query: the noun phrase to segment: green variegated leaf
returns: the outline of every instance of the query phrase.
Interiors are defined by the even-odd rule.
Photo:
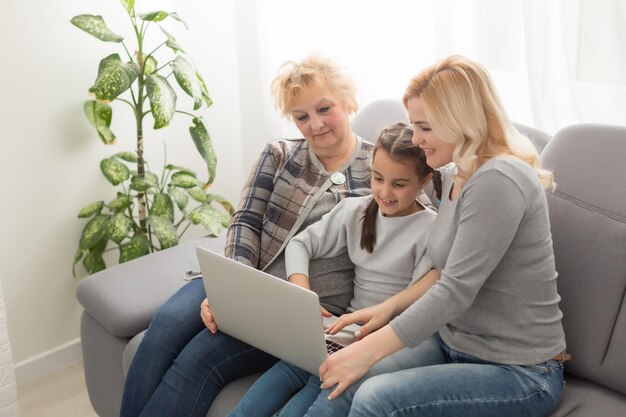
[[[183,211],[186,207],[188,203],[189,199],[186,193],[178,188],[174,187],[169,187],[168,193],[172,199],[176,204],[181,211]]]
[[[174,221],[174,207],[173,202],[169,195],[162,193],[156,193],[154,197],[150,211],[150,216],[157,216],[162,217],[172,222]]]
[[[207,200],[207,194],[199,187],[195,187],[187,189],[188,194],[196,201],[203,203]]]
[[[164,249],[178,245],[178,237],[175,229],[172,223],[168,220],[158,216],[150,216],[148,219],[148,223],[156,235],[159,241],[161,249]]]
[[[79,249],[78,248],[74,256],[72,268],[72,273],[75,278],[76,276],[75,268],[78,263],[82,259],[83,255],[83,251],[82,251]]]
[[[155,11],[151,12],[142,14],[138,14],[139,18],[145,21],[150,21],[159,22],[163,20],[169,16],[170,15],[168,12],[164,11]]]
[[[194,99],[194,110],[199,109],[202,105],[202,86],[199,79],[195,75],[195,71],[191,64],[186,59],[179,55],[170,64],[172,68],[176,79],[181,88],[190,96]]]
[[[193,177],[197,177],[197,175],[195,171],[191,169],[185,167],[169,164],[165,167],[167,170],[174,171],[181,171],[189,174],[195,176]]]
[[[106,265],[101,253],[95,253],[90,251],[83,260],[83,264],[85,268],[90,275],[105,269]]]
[[[94,214],[100,214],[101,211],[104,205],[104,201],[100,201],[91,204],[82,208],[78,214],[78,218],[85,218],[90,217]]]
[[[170,17],[171,17],[176,20],[180,22],[184,25],[187,30],[188,28],[188,26],[185,21],[182,20],[179,15],[175,12],[170,12]]]
[[[207,166],[208,174],[208,179],[205,188],[214,182],[217,161],[215,151],[209,134],[202,119],[197,117],[193,119],[194,126],[190,126],[189,130],[195,145],[200,154],[203,158]]]
[[[154,73],[157,69],[158,65],[156,60],[153,56],[149,56],[145,61],[144,66],[144,73],[147,77],[148,76]]]
[[[120,0],[120,1],[128,12],[130,13],[133,8],[134,8],[135,0]]]
[[[176,187],[185,188],[190,188],[195,187],[203,183],[194,176],[186,172],[181,171],[176,173],[172,175],[171,181],[171,185]]]
[[[209,204],[213,202],[214,201],[218,203],[231,215],[234,213],[234,208],[230,202],[225,198],[221,196],[214,194],[209,194],[207,200],[206,200]]]
[[[116,137],[110,129],[110,127],[112,116],[112,108],[107,104],[93,100],[89,100],[84,103],[84,112],[91,125],[95,127],[102,142],[106,144],[112,144],[116,142]]]
[[[202,226],[205,229],[213,236],[217,236],[229,222],[229,218],[222,213],[207,204],[203,204],[197,211],[187,213],[188,219],[194,224]]]
[[[209,107],[213,104],[212,100],[210,99],[206,85],[201,75],[197,72],[196,71],[196,75],[201,84],[202,88],[202,97],[205,102],[206,106]]]
[[[93,274],[102,270],[106,268],[106,265],[103,259],[102,255],[106,248],[108,241],[106,238],[103,238],[91,247],[83,260],[83,264],[85,268],[89,274]]]
[[[175,52],[182,51],[180,52],[185,52],[177,43],[174,37],[167,32],[164,28],[160,26],[161,31],[165,34],[168,40],[167,39],[166,45],[170,48]]]
[[[94,84],[88,91],[95,95],[98,100],[108,101],[112,101],[122,93],[129,89],[138,76],[139,69],[136,63],[123,63],[118,54],[112,54],[102,60],[99,66],[98,76]]]
[[[137,154],[134,152],[124,151],[116,154],[113,156],[119,158],[127,162],[136,163],[138,160]]]
[[[127,243],[120,245],[119,248],[120,253],[119,262],[120,264],[128,261],[134,259],[138,258],[147,254],[150,252],[150,245],[149,241],[145,235],[137,234]]]
[[[216,217],[223,227],[228,227],[231,219],[231,215],[218,210],[207,203],[205,203],[200,207],[200,211],[211,215],[212,216]]]
[[[127,166],[118,160],[114,158],[109,158],[101,160],[100,167],[103,174],[113,185],[118,185],[130,177],[130,171]]]
[[[131,229],[134,222],[122,213],[118,213],[109,220],[106,225],[106,236],[111,240],[119,245],[123,239],[127,237]]]
[[[143,192],[153,187],[158,187],[158,177],[152,173],[146,172],[144,176],[136,175],[132,175],[131,180],[130,188],[134,190],[139,192]]]
[[[107,206],[116,213],[122,211],[131,206],[132,202],[132,200],[130,196],[120,193],[118,193],[118,197],[110,202]]]
[[[103,41],[108,42],[114,42],[118,43],[122,41],[123,37],[116,34],[107,27],[102,16],[97,16],[84,14],[73,17],[70,22],[78,28]]]
[[[158,129],[167,126],[174,116],[176,108],[176,94],[165,78],[157,74],[153,74],[146,79],[147,94],[150,100],[151,108],[154,120],[154,129]]]
[[[82,233],[79,243],[79,250],[88,250],[100,241],[103,237],[105,233],[105,228],[106,224],[110,218],[110,215],[100,214],[90,220],[85,226]]]

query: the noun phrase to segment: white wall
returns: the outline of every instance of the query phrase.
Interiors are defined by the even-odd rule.
[[[79,359],[79,319],[82,309],[74,296],[78,279],[72,277],[71,263],[84,222],[76,218],[77,211],[88,203],[113,197],[114,189],[100,174],[98,161],[116,152],[134,149],[133,124],[128,106],[121,103],[114,103],[113,131],[118,135],[118,144],[104,146],[83,116],[82,105],[88,97],[87,90],[96,78],[99,60],[113,52],[124,53],[119,45],[101,42],[71,25],[68,21],[75,15],[86,13],[103,15],[109,27],[130,39],[129,22],[119,1],[60,0],[53,3],[10,2],[4,5],[0,36],[3,40],[3,54],[0,69],[3,99],[0,103],[1,133],[0,165],[3,181],[0,216],[2,222],[0,276],[5,294],[9,330],[19,384]],[[188,31],[169,18],[164,24],[186,49],[204,78],[215,104],[204,113],[218,156],[218,173],[212,192],[224,195],[236,204],[247,167],[243,167],[239,94],[238,53],[233,2],[226,0],[145,1],[137,0],[137,10],[144,12],[161,9],[177,12],[189,25]],[[144,128],[147,156],[155,171],[162,165],[162,142],[167,141],[169,162],[190,167],[203,173],[203,163],[187,133],[190,119],[177,115],[172,126],[159,132],[152,131],[150,119]],[[189,238],[201,233],[190,233]]]

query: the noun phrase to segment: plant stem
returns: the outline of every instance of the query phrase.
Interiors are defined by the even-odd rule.
[[[145,163],[143,155],[144,151],[143,124],[143,109],[145,88],[144,71],[145,62],[143,58],[143,35],[137,26],[136,19],[131,19],[136,36],[138,45],[137,59],[139,66],[139,73],[137,81],[138,85],[137,98],[135,110],[137,145],[137,175],[140,177],[145,177]],[[145,191],[138,194],[138,206],[140,229],[140,233],[148,236],[152,248],[152,242],[147,223],[148,214],[147,199],[147,195]]]
[[[122,45],[128,56],[131,61],[133,60],[132,56],[128,50],[124,42],[122,40]]]
[[[193,118],[196,118],[197,116],[191,113],[185,111],[177,110],[176,109],[175,113],[178,113],[187,115]]]
[[[164,152],[164,158],[162,175],[160,187],[160,190],[162,193],[165,188],[166,175],[167,157],[167,149],[166,142],[163,142]]]
[[[125,99],[122,99],[118,97],[118,98],[114,99],[117,101],[121,101],[129,105],[133,110],[134,112],[135,106],[135,105],[129,101]]]
[[[180,238],[178,239],[180,239],[190,226],[191,224],[191,222],[189,222],[185,227],[181,233],[180,233],[178,237]]]

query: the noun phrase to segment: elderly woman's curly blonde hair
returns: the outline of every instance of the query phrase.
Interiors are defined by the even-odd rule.
[[[286,118],[291,118],[291,111],[295,103],[302,94],[317,88],[324,88],[341,100],[347,105],[351,112],[356,112],[358,108],[356,97],[356,89],[351,79],[342,68],[338,67],[336,63],[332,60],[316,56],[311,56],[299,62],[291,61],[285,62],[279,69],[278,74],[272,82],[271,87],[276,106]]]

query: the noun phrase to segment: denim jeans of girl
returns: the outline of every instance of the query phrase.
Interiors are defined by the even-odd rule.
[[[227,417],[270,417],[274,415],[278,417],[302,417],[321,391],[319,377],[284,361],[279,361],[259,378],[246,393],[237,406]]]
[[[335,416],[363,417],[367,416],[422,417],[503,417],[514,417],[521,416],[534,417],[549,416],[559,403],[564,383],[562,362],[551,360],[540,364],[525,366],[494,364],[450,348],[436,335],[413,349],[405,349],[385,359],[371,369],[369,374],[348,389],[337,400],[327,400],[330,390],[323,391],[307,413],[306,417]]]
[[[200,305],[206,296],[202,280],[196,279],[189,282],[160,307],[153,319],[133,359],[126,378],[120,417],[189,416],[204,417],[218,393],[227,383],[245,376],[266,370],[276,362],[276,358],[223,333],[211,334],[200,319]]]

